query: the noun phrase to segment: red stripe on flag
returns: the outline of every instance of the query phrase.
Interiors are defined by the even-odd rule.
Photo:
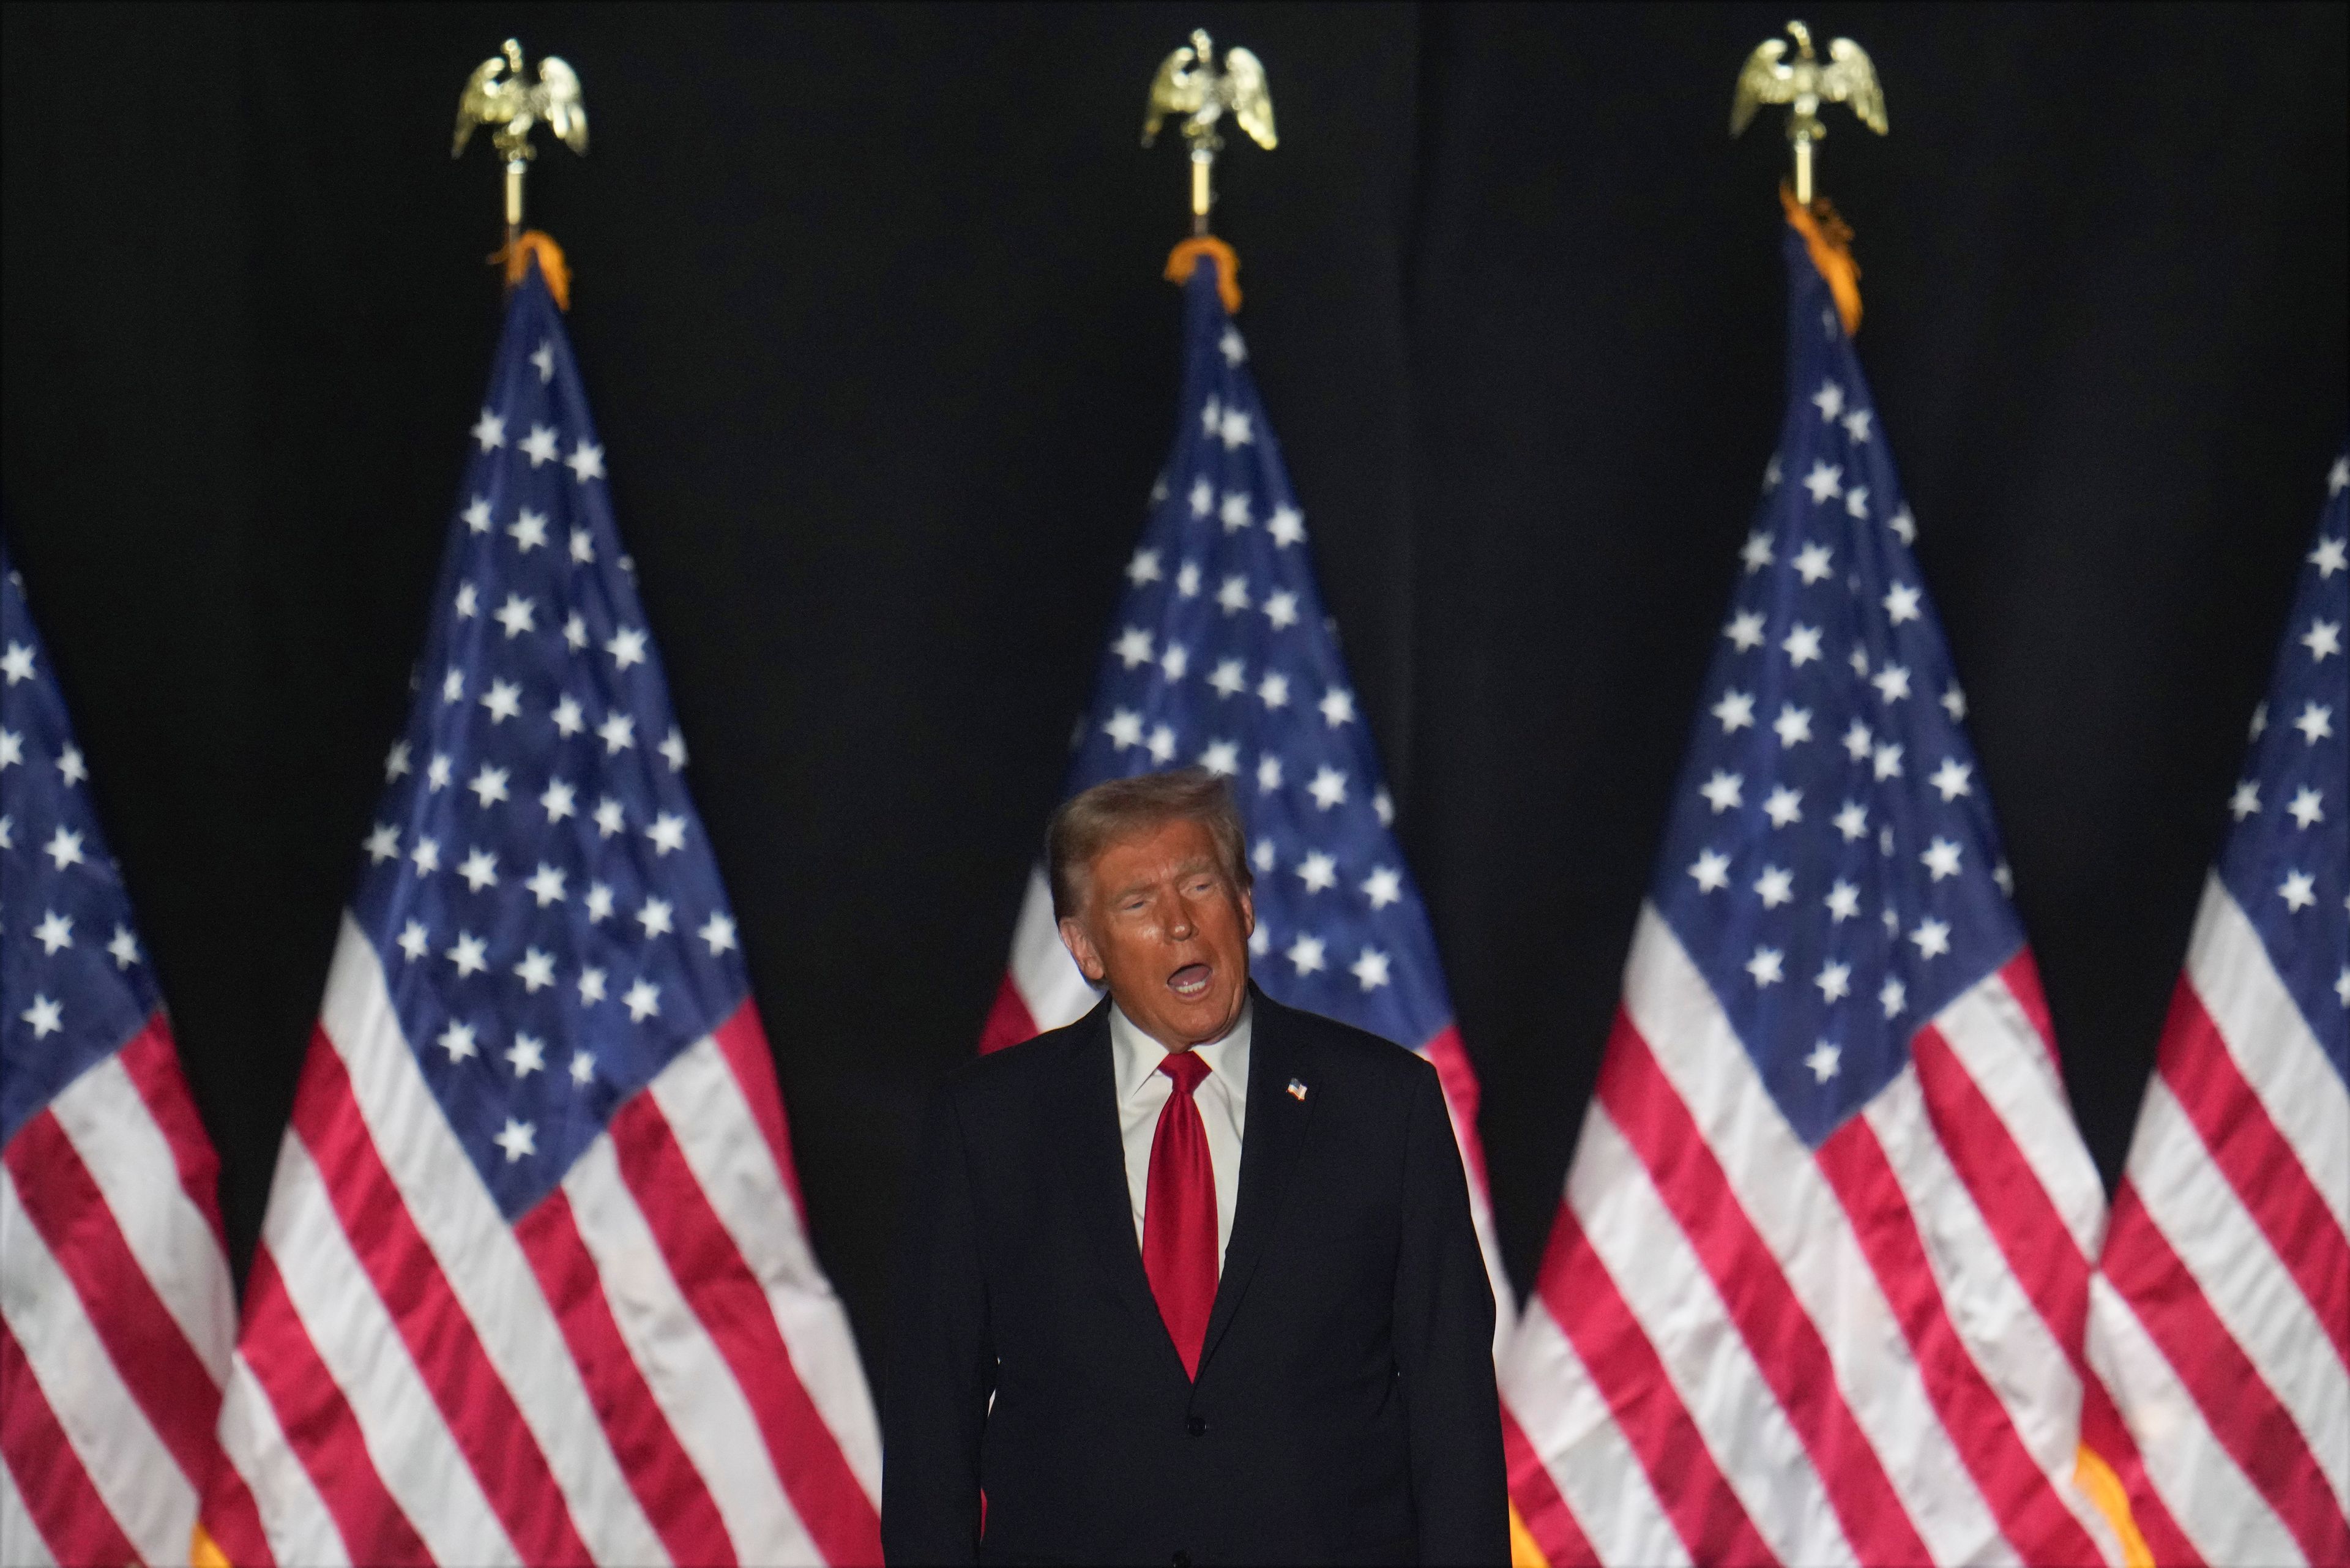
[[[1701,1563],[1772,1563],[1777,1560],[1715,1461],[1644,1330],[1585,1235],[1571,1205],[1560,1205],[1536,1283],[1541,1310],[1548,1311],[1573,1345],[1649,1477],[1654,1490],[1692,1557]]]
[[[1011,973],[1006,971],[982,1033],[979,1053],[984,1054],[1034,1038],[1039,1032]]]
[[[2090,1268],[2050,1196],[1996,1111],[1938,1028],[1929,1023],[1913,1037],[1910,1051],[1934,1134],[1965,1185],[2009,1265],[2085,1385],[2095,1379],[2085,1360]]]
[[[1648,1168],[1660,1195],[1700,1259],[1752,1355],[1802,1442],[1856,1552],[1864,1562],[1923,1563],[1931,1557],[1838,1386],[1827,1348],[1767,1245],[1754,1229],[1719,1160],[1627,1013],[1619,1010],[1597,1084],[1597,1096]]]
[[[29,1218],[80,1299],[81,1308],[131,1394],[192,1486],[202,1490],[220,1453],[214,1425],[220,1394],[216,1382],[129,1248],[115,1215],[52,1110],[46,1108],[24,1123],[6,1147],[5,1159]]]
[[[622,1469],[673,1563],[733,1566],[739,1560],[713,1501],[627,1349],[591,1259],[580,1238],[567,1196],[557,1187],[516,1225],[517,1237],[556,1317]]]
[[[355,1562],[386,1565],[430,1564],[431,1553],[380,1477],[353,1412],[292,1305],[265,1241],[255,1251],[248,1278],[241,1355],[268,1399],[290,1448],[306,1469]]]
[[[1490,1191],[1481,1140],[1477,1135],[1482,1087],[1456,1025],[1449,1023],[1421,1048],[1438,1072],[1440,1083],[1461,1133],[1460,1147],[1473,1191],[1482,1199]]]
[[[1854,1226],[1856,1238],[1901,1326],[1936,1412],[2011,1543],[2026,1563],[2102,1563],[2103,1555],[2025,1446],[2010,1415],[1952,1324],[1905,1194],[1871,1124],[1855,1116],[1817,1149],[1818,1163]]]
[[[763,1288],[743,1258],[702,1189],[651,1094],[639,1094],[614,1116],[609,1129],[624,1181],[638,1204],[681,1293],[723,1356],[756,1417],[775,1469],[795,1511],[828,1563],[876,1563],[880,1557],[879,1520],[797,1376]]]
[[[293,1126],[310,1155],[348,1241],[414,1360],[418,1372],[516,1550],[527,1563],[585,1563],[591,1558],[543,1452],[425,1241],[361,1119],[346,1068],[322,1027],[317,1031],[293,1108]],[[428,1174],[428,1179],[471,1179],[460,1172]]]
[[[96,1490],[55,1416],[12,1330],[0,1319],[0,1453],[49,1552],[58,1563],[120,1564],[139,1562],[138,1553]]]
[[[117,1054],[125,1071],[163,1135],[172,1152],[182,1189],[208,1223],[225,1258],[226,1243],[217,1198],[218,1158],[206,1134],[184,1078],[167,1017],[159,1011]]]
[[[2292,1147],[2279,1131],[2185,976],[2176,988],[2158,1056],[2158,1069],[2219,1168],[2312,1305],[2337,1355],[2350,1365],[2350,1242]]]
[[[713,1038],[770,1150],[792,1201],[803,1233],[806,1233],[806,1212],[796,1173],[788,1126],[781,1097],[773,1054],[754,1002],[746,998],[735,1012],[713,1030]]]
[[[1505,1406],[1501,1413],[1510,1498],[1550,1568],[1596,1568],[1598,1558],[1544,1463]]]
[[[2194,1398],[2211,1431],[2277,1513],[2313,1563],[2350,1562],[2350,1524],[2297,1424],[2211,1308],[2200,1289],[2147,1211],[2134,1186],[2126,1177],[2115,1199],[2105,1270]]]
[[[2031,1023],[2052,1062],[2059,1060],[2053,1022],[2033,952],[2027,946],[1999,971],[2001,980]]]

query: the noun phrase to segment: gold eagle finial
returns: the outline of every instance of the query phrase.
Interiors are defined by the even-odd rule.
[[[554,56],[540,59],[536,84],[525,79],[523,52],[516,39],[505,40],[501,55],[491,57],[473,72],[460,96],[452,155],[462,156],[476,126],[494,126],[491,141],[506,164],[507,223],[510,233],[521,229],[523,174],[535,153],[530,133],[542,122],[577,154],[588,151],[588,125],[577,76],[567,62]]]
[[[1191,151],[1194,233],[1205,234],[1212,195],[1211,173],[1215,157],[1223,145],[1216,126],[1227,110],[1253,140],[1268,151],[1278,145],[1274,109],[1262,62],[1247,48],[1227,47],[1218,70],[1212,40],[1205,30],[1194,30],[1190,45],[1174,49],[1162,62],[1152,83],[1142,131],[1142,146],[1150,147],[1169,115],[1181,116],[1180,128]]]
[[[1846,102],[1863,124],[1882,136],[1889,130],[1882,89],[1869,57],[1858,44],[1843,36],[1830,41],[1826,63],[1815,57],[1809,29],[1801,21],[1791,21],[1785,29],[1798,46],[1796,58],[1786,61],[1786,42],[1775,37],[1764,41],[1752,51],[1739,74],[1729,127],[1733,138],[1742,132],[1763,104],[1790,104],[1787,135],[1795,149],[1795,197],[1801,202],[1811,202],[1811,148],[1826,132],[1817,110],[1824,102]]]

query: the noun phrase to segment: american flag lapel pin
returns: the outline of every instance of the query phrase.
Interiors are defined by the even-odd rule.
[[[1306,1098],[1307,1087],[1302,1080],[1293,1077],[1286,1085],[1286,1092],[1294,1098],[1302,1103]]]

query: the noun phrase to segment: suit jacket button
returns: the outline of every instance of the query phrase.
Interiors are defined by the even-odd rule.
[[[1208,1429],[1208,1424],[1203,1418],[1197,1416],[1192,1416],[1186,1418],[1185,1428],[1188,1436],[1198,1438],[1203,1436]]]
[[[1178,1550],[1171,1555],[1171,1568],[1191,1568],[1191,1555],[1187,1551]]]

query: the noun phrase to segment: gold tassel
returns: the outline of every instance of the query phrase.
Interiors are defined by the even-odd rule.
[[[1553,1568],[1525,1525],[1516,1505],[1513,1501],[1508,1509],[1513,1568]]]
[[[2154,1561],[2150,1548],[2137,1526],[2124,1483],[2099,1453],[2084,1444],[2077,1445],[2074,1482],[2106,1519],[2121,1542],[2126,1568],[2153,1568]]]
[[[1861,319],[1861,303],[1857,282],[1860,271],[1849,250],[1853,234],[1825,197],[1816,199],[1808,209],[1796,200],[1790,186],[1783,182],[1781,194],[1787,221],[1804,238],[1813,263],[1830,287],[1846,335],[1856,334]]]
[[[541,275],[557,306],[567,313],[570,276],[565,255],[558,244],[546,232],[525,229],[489,258],[493,265],[504,263],[508,287],[519,286],[527,275],[530,260],[536,258]]]
[[[234,1568],[229,1559],[213,1540],[202,1521],[198,1521],[192,1528],[189,1556],[193,1568]]]
[[[1188,283],[1201,255],[1211,257],[1217,264],[1219,294],[1228,313],[1238,313],[1243,298],[1236,278],[1239,264],[1232,246],[1213,235],[1198,235],[1182,241],[1170,251],[1164,275],[1168,281],[1180,285]]]

